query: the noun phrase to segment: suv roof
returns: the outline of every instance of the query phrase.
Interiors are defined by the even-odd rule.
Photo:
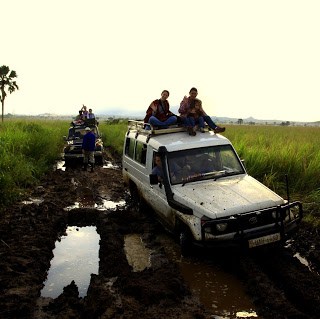
[[[129,121],[128,130],[128,134],[135,134],[137,140],[152,142],[152,146],[157,149],[161,146],[166,146],[167,151],[171,152],[174,151],[187,149],[194,148],[199,148],[204,147],[210,145],[226,145],[232,143],[224,136],[215,134],[213,131],[209,131],[205,134],[200,132],[195,136],[191,136],[186,133],[186,128],[177,126],[172,126],[167,129],[160,129],[156,130],[152,129],[148,130],[144,129],[143,122],[137,121]]]

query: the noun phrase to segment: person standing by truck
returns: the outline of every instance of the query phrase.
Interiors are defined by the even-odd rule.
[[[93,172],[94,168],[95,160],[94,155],[96,138],[95,135],[90,127],[86,127],[85,129],[86,133],[83,138],[82,147],[82,152],[84,156],[83,159],[83,165],[84,163],[83,170],[86,171],[89,163],[91,167],[91,172]]]

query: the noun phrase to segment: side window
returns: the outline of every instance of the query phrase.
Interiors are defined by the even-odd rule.
[[[136,142],[132,139],[128,138],[126,139],[125,150],[125,155],[130,156],[128,157],[133,158],[134,150],[134,142]]]
[[[136,161],[144,165],[146,164],[146,159],[147,145],[141,142],[137,141],[136,145],[135,158]]]

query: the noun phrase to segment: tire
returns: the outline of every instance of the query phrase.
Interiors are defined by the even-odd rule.
[[[135,184],[130,184],[129,189],[130,194],[131,198],[132,201],[137,209],[138,212],[143,212],[146,210],[147,206],[146,202],[145,201],[139,193],[137,188]]]
[[[185,227],[184,227],[180,230],[179,235],[179,242],[181,251],[181,255],[185,257],[190,256],[192,253],[192,247],[193,249],[192,240],[192,235],[190,231]]]
[[[72,159],[68,158],[69,159],[65,159],[65,167],[74,167],[74,161]]]
[[[103,157],[101,156],[99,156],[95,158],[95,163],[98,165],[103,165]]]

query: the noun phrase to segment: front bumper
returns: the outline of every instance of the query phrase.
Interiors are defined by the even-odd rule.
[[[201,228],[202,240],[195,243],[202,246],[224,247],[229,246],[242,246],[250,248],[287,240],[290,236],[297,228],[303,216],[302,204],[299,202],[294,202],[292,203],[263,210],[242,214],[235,215],[228,218],[206,221],[203,223]],[[221,225],[226,224],[227,226],[226,230],[221,232],[217,231],[217,224]]]

